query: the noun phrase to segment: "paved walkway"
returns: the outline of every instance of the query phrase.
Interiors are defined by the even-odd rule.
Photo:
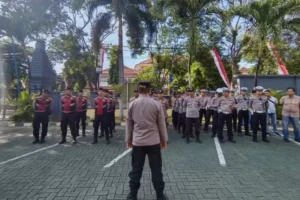
[[[128,182],[128,173],[130,169],[130,152],[126,150],[124,142],[124,127],[118,127],[117,132],[110,145],[106,145],[104,139],[98,145],[91,145],[92,133],[90,129],[87,138],[79,138],[79,145],[71,145],[71,139],[67,145],[56,145],[60,138],[60,130],[56,127],[51,127],[46,144],[32,145],[31,129],[24,127],[20,128],[14,127],[1,127],[0,132],[0,199],[56,200],[89,199],[93,200],[116,199],[125,199],[129,191]],[[220,146],[227,166],[221,166],[214,140],[204,133],[200,136],[204,143],[198,144],[193,141],[190,145],[185,144],[178,134],[169,129],[170,142],[168,149],[163,152],[163,162],[164,178],[166,182],[166,192],[170,200],[198,200],[203,199],[210,200],[214,199],[223,200],[300,200],[300,146],[293,143],[285,144],[280,137],[270,137],[271,143],[267,144],[262,142],[252,143],[250,137],[235,137],[237,144],[225,143]],[[155,199],[155,193],[151,181],[151,175],[147,161],[146,163],[138,199]]]

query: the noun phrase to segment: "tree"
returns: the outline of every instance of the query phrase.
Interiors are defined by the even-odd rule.
[[[246,6],[236,7],[234,10],[237,15],[243,17],[251,22],[252,26],[253,34],[257,37],[259,42],[259,46],[257,56],[257,60],[254,86],[257,86],[258,76],[262,64],[263,54],[263,50],[264,46],[267,41],[272,41],[278,37],[283,29],[288,29],[297,30],[299,20],[299,16],[289,17],[290,16],[299,10],[300,2],[296,0],[287,0],[283,2],[280,0],[264,0],[262,1],[258,1],[252,2]]]
[[[120,85],[124,84],[124,69],[123,46],[123,26],[127,24],[127,35],[130,39],[129,44],[133,51],[132,53],[135,54],[140,53],[144,44],[144,37],[147,32],[148,38],[148,42],[150,42],[155,31],[155,26],[152,20],[152,17],[149,11],[151,5],[148,0],[130,0],[132,1],[124,0],[92,0],[90,6],[90,12],[92,13],[98,8],[105,7],[105,11],[97,15],[97,18],[94,23],[92,31],[93,44],[93,48],[96,55],[99,55],[100,48],[102,44],[101,38],[109,31],[114,23],[110,23],[114,17],[117,21],[118,25],[119,48],[118,46],[119,82]],[[123,121],[123,98],[121,94],[120,105],[120,117]]]
[[[112,48],[110,48],[109,53],[110,62],[109,77],[108,83],[111,85],[117,85],[119,82],[119,77],[118,54],[118,46],[112,46]]]
[[[58,31],[56,28],[60,20],[63,15],[60,11],[61,11],[61,0],[50,0],[45,2],[44,0],[17,0],[13,1],[9,0],[2,0],[0,6],[0,37],[5,36],[15,40],[22,47],[24,56],[27,59],[28,75],[29,78],[31,73],[30,67],[30,63],[26,49],[28,42],[39,39],[46,36],[45,35],[53,34]],[[30,85],[29,80],[27,85]]]
[[[200,32],[204,30],[200,27],[206,23],[206,21],[212,21],[208,16],[210,13],[209,8],[215,0],[161,0],[156,3],[159,7],[167,9],[167,15],[170,14],[174,20],[174,22],[180,25],[188,39],[187,42],[187,51],[189,55],[188,69],[189,73],[191,66],[195,59],[195,55],[198,48],[196,48],[201,40]],[[190,79],[189,82],[191,85]]]

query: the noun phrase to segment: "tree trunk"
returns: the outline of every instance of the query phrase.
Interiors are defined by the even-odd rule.
[[[191,88],[192,87],[191,80],[191,69],[192,57],[190,53],[189,57],[188,66],[188,77],[189,87]]]
[[[121,2],[119,2],[119,13],[118,17],[119,23],[119,31],[118,36],[119,42],[118,55],[119,73],[119,85],[124,85],[124,68],[123,51],[123,27],[121,7]],[[123,109],[124,97],[122,93],[121,92],[120,99],[120,108],[119,106],[120,112],[120,119],[122,122],[123,118]]]
[[[258,84],[258,77],[261,64],[262,56],[262,50],[264,42],[264,41],[263,39],[260,43],[258,55],[258,60],[256,68],[255,78],[254,82],[254,86],[255,88]]]
[[[238,68],[238,64],[236,63],[237,62],[233,60],[232,67],[232,81],[231,79],[232,89],[234,89],[237,84],[237,78],[234,76],[239,74]]]

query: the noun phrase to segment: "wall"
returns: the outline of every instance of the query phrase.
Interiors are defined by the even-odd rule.
[[[300,95],[300,75],[262,75],[258,77],[258,85],[263,87],[267,89],[279,90],[283,90],[284,91],[289,87],[294,87],[296,90],[297,95]],[[253,88],[254,84],[254,75],[236,75],[238,84],[236,89],[239,91],[240,87],[247,87],[250,92]]]

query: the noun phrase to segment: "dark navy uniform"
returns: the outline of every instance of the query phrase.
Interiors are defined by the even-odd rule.
[[[81,120],[82,130],[82,136],[85,137],[86,126],[87,112],[88,98],[84,96],[80,97],[77,97],[76,102],[77,100],[77,113],[76,128],[76,132],[77,136],[79,136],[80,122]]]
[[[44,143],[44,141],[48,131],[49,117],[49,116],[51,113],[51,106],[52,98],[47,96],[43,96],[43,95],[35,98],[34,103],[34,109],[33,128],[33,134],[35,139],[33,143],[35,143],[34,144],[39,142]],[[39,134],[40,124],[42,124],[42,129],[41,138],[41,142],[39,139]],[[48,91],[44,90],[43,92],[47,93],[48,95]]]

